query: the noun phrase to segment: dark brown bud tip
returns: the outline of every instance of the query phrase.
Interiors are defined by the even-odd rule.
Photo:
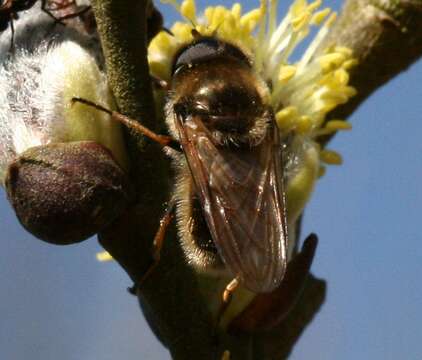
[[[30,233],[47,242],[61,245],[79,242],[95,234],[111,222],[127,206],[130,196],[130,185],[125,173],[115,161],[110,152],[103,146],[91,141],[60,143],[34,147],[29,149],[23,153],[13,162],[9,166],[5,184],[9,200],[13,207],[20,222]]]

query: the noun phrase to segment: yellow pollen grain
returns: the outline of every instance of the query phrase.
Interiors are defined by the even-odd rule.
[[[324,100],[320,106],[320,111],[324,112],[322,113],[327,113],[334,109],[334,108],[338,106],[339,103],[332,100],[330,100],[324,99]]]
[[[342,90],[346,97],[349,98],[355,96],[357,94],[357,90],[353,87],[349,86],[346,86],[342,88]]]
[[[98,252],[96,255],[96,257],[97,261],[101,262],[105,262],[113,260],[113,257],[106,251],[102,251],[104,252]]]
[[[180,13],[186,18],[192,21],[196,22],[196,11],[195,4],[194,0],[185,0],[182,4],[180,8]]]
[[[321,161],[327,164],[334,165],[341,165],[343,162],[342,158],[340,154],[332,150],[328,150],[324,149],[325,150],[321,150],[320,155]]]
[[[311,129],[312,125],[312,121],[310,117],[311,116],[303,115],[301,116],[300,116],[297,122],[296,128],[296,132],[299,134],[304,134],[308,133]]]
[[[342,46],[336,46],[334,50],[337,52],[341,53],[347,57],[349,57],[348,58],[352,56],[352,50],[350,48]]]
[[[298,111],[296,107],[294,106],[289,106],[285,108],[276,113],[275,117],[276,119],[277,124],[281,131],[282,130],[287,131],[292,129],[295,125],[296,120],[298,116]]]
[[[292,16],[295,16],[300,13],[306,10],[307,3],[306,0],[295,0],[291,6],[289,12]]]
[[[324,73],[332,70],[342,65],[345,60],[345,56],[343,54],[339,53],[329,53],[324,55],[319,58],[320,65]]]
[[[354,67],[358,64],[358,61],[355,59],[349,59],[351,60],[346,60],[343,65],[343,67],[345,70],[349,70]]]
[[[328,102],[333,102],[337,104],[341,104],[347,101],[349,97],[346,93],[342,91],[333,90],[329,90],[321,94],[321,99],[325,100]]]
[[[293,65],[285,65],[280,68],[278,79],[280,82],[285,83],[291,79],[296,73],[297,68]]]
[[[204,12],[204,15],[207,20],[207,21],[209,24],[212,20],[215,9],[214,7],[207,7]]]
[[[258,22],[262,15],[260,9],[254,9],[242,16],[240,23],[242,27],[245,26],[249,27],[250,26],[255,27],[257,22]],[[251,25],[252,23],[253,25],[253,26]]]
[[[324,26],[329,27],[331,27],[335,21],[337,17],[337,13],[335,12],[333,12],[329,17],[325,23]]]
[[[330,130],[337,131],[345,131],[350,130],[352,129],[352,125],[347,121],[343,120],[331,120],[326,123],[325,128]]]
[[[343,85],[347,85],[349,81],[349,73],[345,70],[342,68],[338,69],[337,69],[334,74],[335,79],[339,84]]]
[[[330,8],[326,8],[322,10],[315,13],[312,17],[310,23],[314,25],[320,25],[328,15],[331,11],[331,9]]]
[[[291,23],[293,27],[293,30],[297,32],[301,30],[309,23],[310,17],[311,16],[310,14],[306,12],[303,12],[291,20]]]
[[[242,8],[241,4],[237,3],[235,3],[232,7],[231,12],[236,19],[238,21],[239,21],[241,16]]]

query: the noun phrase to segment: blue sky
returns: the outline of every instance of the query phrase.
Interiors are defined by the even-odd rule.
[[[312,271],[315,275],[328,281],[327,301],[295,347],[291,359],[336,360],[373,359],[394,360],[398,359],[415,360],[422,358],[421,335],[422,313],[422,237],[419,223],[422,211],[422,120],[422,62],[419,62],[385,86],[364,103],[350,119],[354,127],[352,131],[338,135],[329,147],[343,154],[344,166],[329,168],[326,175],[320,182],[306,212],[303,233],[317,232],[320,241]],[[94,260],[99,247],[94,239],[78,245],[56,247],[37,240],[23,230],[17,221],[2,191],[0,195],[0,226],[2,250],[0,258],[0,358],[15,360],[62,359],[60,360],[169,359],[168,354],[155,339],[145,323],[134,298],[124,290],[132,284],[116,263],[102,264]],[[337,9],[339,1],[325,2]]]

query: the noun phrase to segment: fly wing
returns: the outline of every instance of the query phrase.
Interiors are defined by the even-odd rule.
[[[271,125],[266,138],[259,145],[252,147],[233,147],[216,145],[210,133],[203,124],[199,116],[190,116],[184,120],[179,115],[176,121],[181,143],[195,183],[196,189],[209,230],[221,257],[229,270],[249,289],[256,292],[270,292],[279,286],[286,270],[287,238],[284,195],[280,163],[281,159],[278,131]]]

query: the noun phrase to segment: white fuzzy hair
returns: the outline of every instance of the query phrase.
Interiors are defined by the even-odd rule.
[[[117,124],[110,120],[107,115],[79,104],[72,106],[70,101],[73,96],[83,97],[113,109],[114,104],[107,85],[106,77],[103,71],[102,57],[98,41],[94,38],[69,27],[53,24],[51,19],[37,7],[24,13],[15,25],[14,51],[10,53],[10,29],[1,34],[0,45],[0,179],[3,180],[7,166],[14,157],[30,147],[55,142],[86,140],[96,140],[111,149],[119,161],[124,162],[123,141]]]

